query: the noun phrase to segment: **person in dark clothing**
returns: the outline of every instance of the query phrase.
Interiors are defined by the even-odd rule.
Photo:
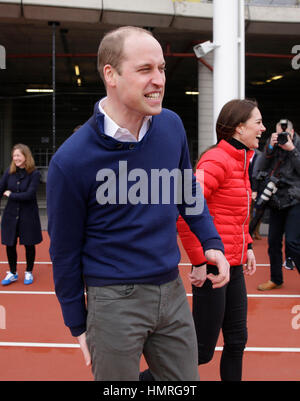
[[[271,177],[276,180],[277,191],[273,194],[268,204],[270,210],[268,240],[268,252],[270,260],[270,280],[258,286],[258,290],[263,291],[281,288],[283,282],[282,265],[283,261],[282,250],[283,237],[285,233],[286,255],[292,259],[300,273],[300,228],[299,224],[300,214],[300,202],[295,193],[295,189],[300,188],[300,140],[298,136],[294,131],[292,122],[285,120],[281,120],[277,123],[276,132],[272,134],[266,145],[264,152],[260,161],[260,170],[266,173],[267,178]],[[280,134],[284,138],[285,142],[281,142]]]
[[[18,237],[20,244],[25,245],[27,266],[25,273],[24,284],[32,284],[33,280],[33,276],[32,271],[34,266],[35,256],[35,245],[42,241],[41,227],[36,196],[37,189],[40,181],[40,174],[35,167],[35,163],[30,150],[25,144],[16,144],[12,150],[12,160],[11,164],[2,177],[0,181],[0,200],[3,195],[7,198],[7,203],[3,213],[1,224],[1,234],[2,244],[6,245],[7,256],[10,270],[0,284],[4,285],[8,285],[18,280],[17,265],[17,253],[16,248]]]
[[[255,213],[255,204],[257,197],[258,186],[257,181],[257,173],[258,175],[257,167],[260,156],[261,158],[261,153],[262,152],[257,149],[255,149],[255,153],[250,161],[249,168],[249,177],[251,185],[252,193],[252,198],[250,212],[250,216],[251,220],[254,217]],[[261,240],[262,238],[259,231],[262,218],[261,218],[258,223],[253,234],[252,238],[254,239]]]
[[[161,46],[149,31],[134,27],[121,27],[106,34],[100,44],[98,54],[98,69],[106,88],[107,96],[96,103],[93,115],[58,150],[51,160],[47,180],[47,198],[48,228],[55,289],[62,309],[65,323],[79,343],[87,366],[91,366],[95,381],[134,381],[139,379],[140,360],[142,353],[156,380],[173,381],[198,381],[198,375],[196,334],[190,309],[178,269],[180,259],[176,231],[176,220],[180,211],[194,232],[201,240],[206,257],[217,265],[219,274],[211,278],[214,286],[223,286],[229,281],[229,265],[224,256],[224,246],[217,232],[191,168],[185,130],[178,115],[162,107],[165,85],[165,62]],[[198,195],[193,202],[183,197],[176,204],[176,193],[179,198],[184,189],[179,183],[176,189],[151,179],[160,171],[190,174],[190,189],[188,195],[195,195],[198,187]],[[203,209],[187,208],[188,202],[193,206],[198,199],[203,203]],[[164,199],[164,187],[170,188],[169,199]],[[83,294],[87,288],[87,305]]]

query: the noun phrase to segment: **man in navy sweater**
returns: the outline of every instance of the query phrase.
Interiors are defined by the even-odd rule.
[[[176,232],[176,220],[180,213],[201,242],[208,261],[218,266],[219,274],[210,277],[216,289],[229,281],[229,265],[223,254],[223,244],[214,226],[202,194],[192,173],[185,132],[181,120],[175,113],[162,108],[165,83],[165,63],[161,46],[149,31],[133,27],[122,27],[105,35],[98,50],[98,68],[108,95],[97,103],[92,117],[61,146],[53,157],[48,171],[47,190],[50,248],[56,293],[61,306],[65,323],[78,339],[87,365],[91,364],[95,380],[138,380],[140,359],[143,353],[155,380],[198,380],[197,346],[193,320],[178,270],[180,258]],[[85,287],[87,291],[87,306],[84,294]]]

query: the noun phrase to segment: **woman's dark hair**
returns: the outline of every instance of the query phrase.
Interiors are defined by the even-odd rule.
[[[227,141],[232,137],[236,129],[240,123],[245,123],[250,117],[252,110],[256,107],[258,107],[256,100],[244,99],[233,99],[225,104],[221,110],[218,117],[216,124],[217,142],[219,142],[223,139]]]
[[[218,143],[223,139],[229,141],[235,132],[235,130],[240,123],[245,123],[250,117],[251,113],[254,108],[259,106],[255,100],[245,99],[233,99],[225,104],[221,110],[218,117],[216,124],[217,142]],[[217,146],[217,143],[209,147],[202,152],[199,157],[194,167],[194,171],[195,171],[200,160],[203,155],[209,150]]]

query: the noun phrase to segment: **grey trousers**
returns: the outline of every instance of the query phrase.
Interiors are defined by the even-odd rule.
[[[180,277],[173,281],[162,285],[135,284],[98,287],[88,287],[88,296],[87,341],[92,360],[92,369],[95,380],[100,381],[135,381],[139,380],[140,359],[143,354],[156,381],[198,381],[197,343],[193,319],[184,288]]]

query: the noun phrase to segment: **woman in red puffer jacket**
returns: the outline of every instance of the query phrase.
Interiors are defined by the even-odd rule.
[[[222,328],[224,343],[220,367],[221,379],[225,381],[237,381],[242,379],[242,361],[244,349],[247,341],[247,297],[244,274],[253,274],[256,269],[255,257],[252,248],[252,240],[248,232],[251,198],[251,190],[248,173],[249,162],[253,154],[252,149],[258,148],[260,136],[265,129],[259,109],[255,101],[235,99],[225,104],[219,115],[216,126],[218,144],[204,153],[198,162],[196,172],[197,179],[202,185],[207,204],[215,224],[224,244],[226,257],[231,267],[230,272],[230,281],[225,287],[215,288],[210,279],[217,271],[215,266],[207,265],[201,245],[180,216],[178,223],[178,229],[182,243],[188,255],[193,266],[190,276],[193,292],[193,313],[198,341],[199,364],[207,363],[212,359],[221,328]],[[242,267],[246,262],[245,271]]]

